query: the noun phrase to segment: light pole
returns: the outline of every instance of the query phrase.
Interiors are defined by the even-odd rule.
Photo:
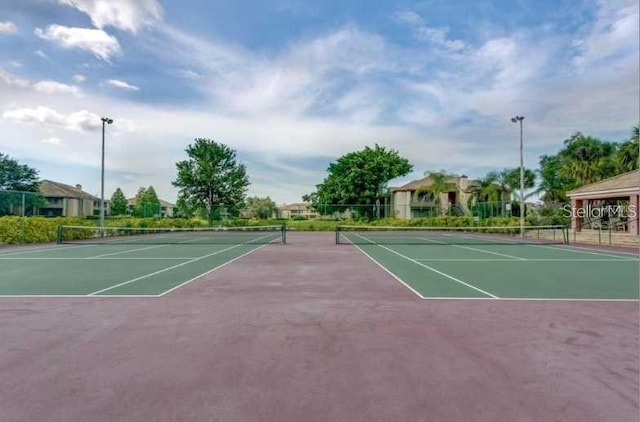
[[[104,204],[104,182],[105,144],[105,124],[112,124],[113,122],[112,118],[103,117],[101,118],[102,124],[102,143],[101,166],[101,190],[100,213],[100,224],[101,230],[104,226],[105,209]]]
[[[519,123],[520,129],[520,231],[521,237],[525,237],[524,226],[525,219],[524,188],[524,178],[523,155],[523,126],[522,122],[525,116],[515,116],[510,120],[514,123]]]

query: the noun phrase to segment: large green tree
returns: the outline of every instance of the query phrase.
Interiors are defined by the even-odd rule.
[[[110,202],[111,203],[110,207],[111,215],[125,215],[127,210],[127,199],[122,191],[119,186],[115,191],[111,197]]]
[[[19,164],[17,160],[13,159],[7,155],[0,153],[0,190],[8,190],[34,192],[39,191],[38,171],[26,165]]]
[[[182,210],[191,210],[191,212],[205,212],[210,221],[214,219],[216,211],[223,208],[232,215],[236,215],[243,206],[249,181],[244,164],[238,162],[235,151],[227,146],[213,140],[199,138],[185,149],[189,159],[176,163],[177,177],[173,185],[179,188],[179,201]]]
[[[15,214],[29,215],[39,206],[44,205],[45,201],[39,191],[38,171],[26,165],[21,164],[16,160],[7,155],[0,153],[0,215]]]
[[[616,163],[620,172],[626,172],[638,169],[640,165],[639,142],[639,127],[637,126],[633,128],[633,129],[631,138],[620,145],[616,155]]]
[[[141,217],[156,217],[160,215],[161,205],[153,186],[149,186],[148,188],[140,187],[135,198],[135,203],[133,211],[134,216]]]
[[[248,211],[254,216],[258,218],[265,219],[271,218],[277,211],[277,206],[275,202],[269,197],[261,198],[256,196],[247,198],[245,208]]]
[[[389,181],[407,174],[411,171],[413,167],[406,158],[401,157],[397,151],[387,149],[376,144],[373,148],[367,146],[363,150],[347,153],[329,165],[327,177],[318,185],[315,197],[311,194],[306,198],[314,198],[316,209],[318,204],[329,204],[321,209],[325,212],[331,212],[340,209],[344,210],[345,206],[362,205],[374,205],[379,200]],[[365,214],[372,216],[373,206],[369,209],[363,210]],[[331,205],[339,205],[342,207],[331,207]]]

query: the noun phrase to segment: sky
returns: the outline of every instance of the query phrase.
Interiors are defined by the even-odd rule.
[[[389,184],[396,187],[438,169],[477,178],[490,171],[519,166],[519,128],[510,118],[523,115],[524,166],[537,169],[541,154],[555,154],[575,131],[610,141],[625,141],[639,121],[639,6],[637,0],[394,1],[318,0],[0,0],[0,152],[39,170],[39,177],[81,187],[99,197],[101,177],[102,116],[115,120],[105,133],[105,199],[119,187],[132,198],[140,187],[153,186],[161,198],[174,203],[177,198],[175,163],[188,158],[185,149],[198,138],[212,139],[233,148],[250,176],[249,196],[269,196],[279,204],[298,202],[325,178],[328,165],[343,154],[377,144],[397,151],[415,166],[412,173]]]

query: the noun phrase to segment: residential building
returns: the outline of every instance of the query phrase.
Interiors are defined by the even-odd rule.
[[[149,209],[147,213],[144,209],[142,215],[145,217],[153,217],[170,218],[175,216],[176,210],[176,205],[161,199],[159,199],[160,203],[160,208],[159,213],[155,210]],[[127,201],[127,211],[129,214],[133,214],[133,211],[136,204],[136,198],[128,198]]]
[[[390,188],[393,218],[408,219],[441,215],[453,210],[459,215],[471,215],[469,205],[479,186],[479,181],[469,180],[466,175],[460,176],[450,176],[445,178],[445,188],[439,195],[438,200],[428,191],[434,182],[432,177],[427,177],[410,182],[400,187]]]
[[[80,184],[73,186],[49,180],[42,180],[39,187],[41,192],[45,199],[46,203],[38,208],[37,214],[45,216],[87,217],[85,216],[99,215],[100,207],[100,198],[83,191]],[[109,215],[109,201],[105,200],[105,214]]]
[[[294,203],[292,204],[285,204],[278,207],[278,214],[279,218],[287,219],[302,218],[310,219],[315,218],[319,215],[311,208],[311,204],[307,203]]]

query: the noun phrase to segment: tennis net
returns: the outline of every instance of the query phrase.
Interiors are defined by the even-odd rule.
[[[112,227],[72,226],[58,226],[57,233],[57,244],[64,244],[249,244],[286,243],[286,226],[214,227],[182,228],[146,228]]]
[[[563,226],[525,226],[523,237],[520,233],[520,227],[507,226],[499,227],[392,227],[370,226],[355,226],[339,225],[336,229],[335,244],[407,244],[436,245],[493,244],[568,244],[568,229]]]

